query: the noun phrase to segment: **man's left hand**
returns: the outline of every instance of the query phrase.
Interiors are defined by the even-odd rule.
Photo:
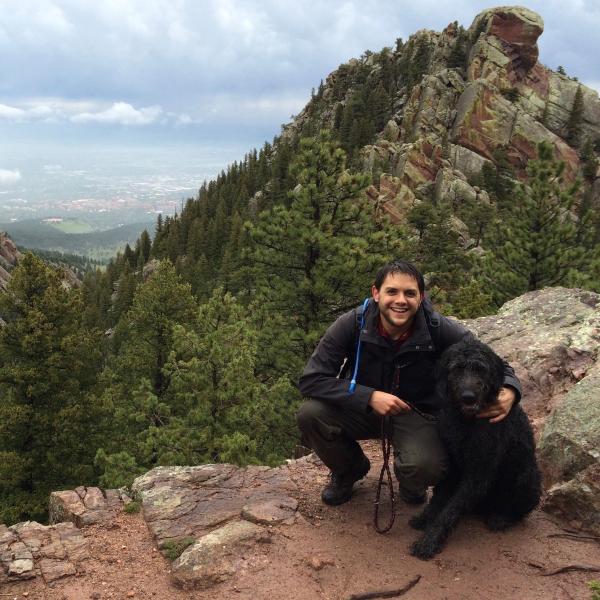
[[[496,423],[502,421],[509,413],[516,399],[516,394],[513,388],[507,387],[502,387],[499,393],[495,403],[483,411],[477,414],[477,418],[489,418],[489,423]]]

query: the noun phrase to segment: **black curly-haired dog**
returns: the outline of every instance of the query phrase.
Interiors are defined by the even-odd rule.
[[[464,513],[481,514],[490,530],[502,530],[521,520],[537,506],[541,493],[541,479],[536,461],[533,434],[528,420],[520,405],[515,404],[508,415],[500,422],[492,423],[486,418],[476,418],[476,414],[494,402],[503,384],[504,372],[503,361],[486,345],[473,339],[466,339],[448,348],[441,357],[436,375],[440,391],[448,400],[438,419],[439,431],[449,453],[449,468],[446,477],[434,487],[432,498],[423,511],[409,521],[411,526],[425,532],[410,548],[411,555],[427,560],[440,551],[449,533]]]

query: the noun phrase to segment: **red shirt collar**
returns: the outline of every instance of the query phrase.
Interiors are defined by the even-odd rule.
[[[405,341],[409,339],[413,332],[414,326],[414,321],[411,325],[400,337],[394,340],[390,336],[388,332],[384,328],[380,318],[379,317],[377,328],[378,326],[378,332],[381,336],[386,338],[390,340],[394,345],[397,348],[402,345]]]

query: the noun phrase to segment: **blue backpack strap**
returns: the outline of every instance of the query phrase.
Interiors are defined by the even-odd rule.
[[[360,310],[360,319],[358,333],[357,345],[355,359],[355,363],[352,378],[349,387],[349,394],[353,394],[355,390],[356,386],[356,379],[359,366],[361,345],[361,332],[364,327],[366,319],[366,314],[368,307],[370,299],[368,296],[364,301]]]

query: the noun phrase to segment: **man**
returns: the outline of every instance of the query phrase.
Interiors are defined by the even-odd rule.
[[[371,465],[356,440],[378,438],[381,434],[381,417],[392,417],[392,441],[394,448],[394,469],[400,485],[400,496],[405,502],[417,504],[425,500],[427,487],[438,482],[446,471],[446,454],[438,437],[432,416],[440,409],[442,400],[435,393],[434,369],[436,361],[445,349],[471,333],[460,325],[436,313],[426,299],[423,275],[411,264],[398,259],[380,268],[372,288],[372,298],[364,309],[364,319],[359,308],[342,315],[329,327],[307,364],[299,383],[300,391],[307,397],[296,416],[304,439],[331,471],[330,481],[322,492],[322,500],[328,505],[339,505],[351,499],[353,484],[367,474]],[[504,385],[494,405],[477,416],[493,423],[503,419],[520,396],[520,384],[512,368],[506,362]],[[349,379],[356,368],[356,386],[351,386]],[[357,369],[355,359],[361,341]],[[359,333],[361,317],[365,323]]]

